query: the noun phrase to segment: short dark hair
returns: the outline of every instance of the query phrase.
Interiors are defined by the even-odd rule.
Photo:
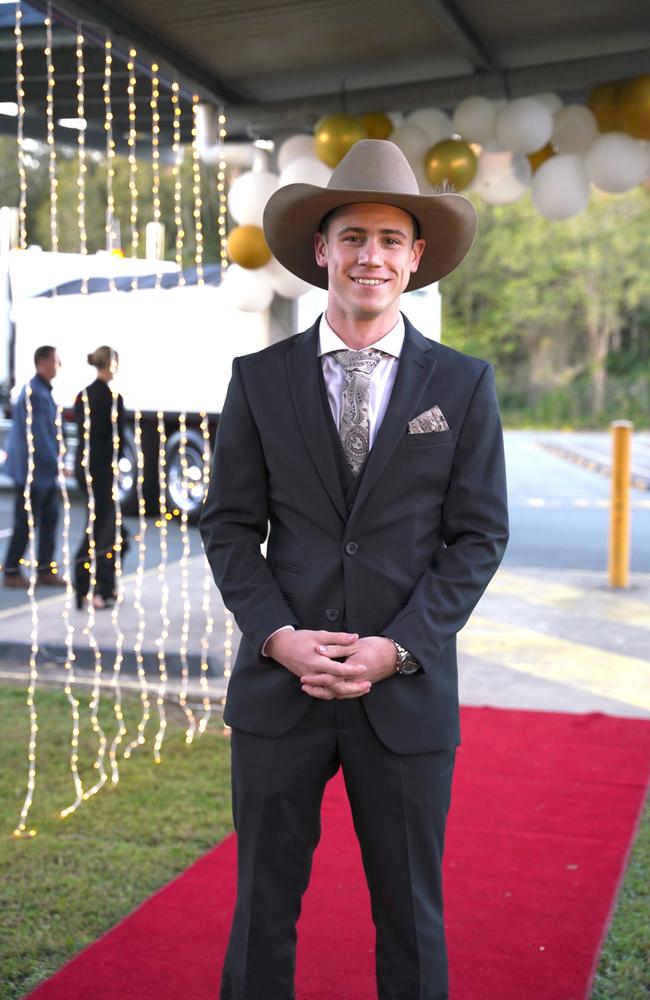
[[[34,364],[36,368],[41,361],[49,359],[52,355],[56,353],[56,347],[45,345],[37,348],[34,354]]]

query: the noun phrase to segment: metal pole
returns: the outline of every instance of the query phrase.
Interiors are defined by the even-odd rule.
[[[611,504],[609,550],[609,580],[611,588],[624,588],[628,586],[630,555],[630,479],[632,434],[634,425],[631,421],[620,420],[610,423],[612,441]]]

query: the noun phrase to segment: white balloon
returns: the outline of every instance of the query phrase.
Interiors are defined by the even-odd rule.
[[[589,200],[589,182],[582,157],[575,154],[560,154],[544,162],[537,170],[533,178],[531,196],[534,205],[542,215],[551,220],[562,220],[578,214],[586,208]]]
[[[477,172],[472,187],[486,203],[497,205],[513,204],[522,197],[530,185],[532,174],[532,168],[526,156],[522,154],[515,154],[495,144],[489,144],[479,156]]]
[[[445,112],[435,108],[424,108],[413,111],[406,116],[405,124],[417,126],[425,132],[429,140],[429,146],[433,145],[442,140],[450,137],[454,134],[454,130],[451,119]]]
[[[278,187],[278,179],[277,175],[267,171],[247,171],[236,178],[230,187],[228,198],[228,207],[231,215],[238,225],[253,225],[262,226],[262,218],[264,209],[268,200]]]
[[[425,195],[434,195],[434,189],[429,182],[426,173],[424,162],[422,161],[412,165],[413,172],[417,181],[420,194]]]
[[[496,108],[492,101],[480,95],[476,95],[467,98],[460,102],[453,113],[453,128],[462,138],[469,142],[475,142],[483,144],[488,142],[494,137],[496,122]]]
[[[395,128],[389,137],[389,141],[394,142],[402,151],[412,166],[422,162],[427,151],[432,145],[428,135],[420,126],[405,122]]]
[[[547,92],[533,95],[534,99],[544,104],[548,109],[554,115],[562,109],[563,105],[563,100],[559,95],[553,92]]]
[[[315,157],[315,148],[313,136],[304,134],[296,134],[286,139],[281,145],[278,151],[277,158],[277,169],[281,173],[293,160],[307,156]]]
[[[599,136],[592,146],[585,159],[587,173],[591,181],[601,190],[611,193],[619,193],[629,190],[642,182],[646,175],[646,154],[642,143],[630,136],[619,132],[611,132]]]
[[[403,112],[399,111],[388,111],[387,115],[391,121],[393,128],[394,128],[403,123],[405,116]]]
[[[498,115],[496,129],[498,141],[506,148],[510,149],[514,152],[527,154],[539,150],[549,141],[553,128],[553,116],[547,107],[537,100],[530,98],[519,98],[510,102]]]
[[[283,170],[279,177],[278,188],[293,183],[305,183],[325,187],[333,173],[332,169],[315,156],[311,155],[297,158],[288,164]]]
[[[641,141],[641,145],[643,149],[645,158],[646,165],[645,170],[645,180],[650,181],[650,141]]]
[[[232,263],[227,270],[222,283],[222,288],[228,299],[234,307],[244,312],[253,312],[264,311],[270,307],[273,297],[274,290],[269,275],[264,273],[266,268],[254,270],[246,269]]]
[[[570,104],[558,111],[555,115],[551,143],[558,153],[583,153],[588,151],[591,147],[598,134],[598,125],[595,115],[586,106],[575,104]]]
[[[268,275],[275,293],[287,299],[296,299],[301,295],[309,291],[313,286],[298,277],[288,270],[277,259],[273,258],[262,270]]]

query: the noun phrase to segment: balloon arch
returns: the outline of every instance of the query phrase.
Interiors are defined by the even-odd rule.
[[[565,220],[587,209],[592,187],[615,195],[650,181],[650,75],[643,75],[624,82],[603,84],[592,91],[586,104],[565,104],[557,94],[546,93],[509,100],[492,100],[478,94],[461,100],[451,115],[437,108],[421,108],[408,113],[328,114],[317,123],[313,135],[293,134],[278,148],[276,172],[251,170],[240,175],[229,188],[228,209],[236,227],[230,231],[227,247],[231,265],[223,281],[240,309],[267,309],[274,293],[295,299],[310,287],[286,271],[271,255],[261,230],[263,209],[270,195],[279,187],[291,183],[327,184],[333,169],[355,142],[365,138],[390,139],[402,149],[413,169],[423,194],[443,185],[476,195],[482,202],[493,205],[514,204],[530,190],[532,203],[541,215],[552,221]]]

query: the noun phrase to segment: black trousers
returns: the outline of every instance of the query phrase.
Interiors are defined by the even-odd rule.
[[[105,599],[111,598],[115,589],[115,568],[114,547],[116,532],[116,512],[111,493],[112,483],[101,481],[95,484],[94,496],[95,508],[95,518],[92,532],[96,554],[96,593]],[[89,559],[89,514],[80,543],[75,557],[74,585],[79,599],[87,595],[90,584]]]
[[[59,493],[56,485],[46,488],[32,486],[30,493],[35,525],[38,532],[37,558],[39,571],[49,571],[55,550],[55,536],[59,514]],[[28,522],[22,486],[16,486],[13,532],[6,553],[4,568],[6,574],[18,573],[20,561],[25,555],[28,542]]]
[[[376,933],[377,993],[379,1000],[448,1000],[447,960],[443,922],[441,866],[446,818],[449,806],[455,750],[419,755],[395,755],[378,740],[369,724],[360,699],[325,702],[314,701],[305,719],[287,735],[273,739],[232,731],[233,812],[238,838],[238,894],[221,987],[221,1000],[294,1000],[296,929],[302,896],[308,884],[313,853],[320,837],[320,809],[326,782],[342,767],[370,893]],[[345,984],[336,982],[336,961],[327,956],[332,968],[332,995],[345,1000],[370,1000],[346,997]],[[348,948],[353,937],[342,932],[342,942]]]

